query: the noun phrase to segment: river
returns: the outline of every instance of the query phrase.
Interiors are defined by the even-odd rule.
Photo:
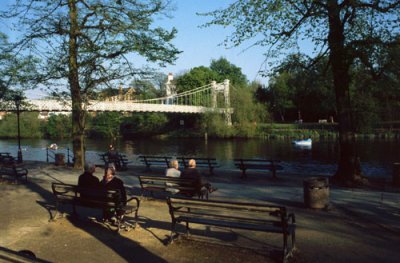
[[[126,155],[135,164],[139,164],[138,156],[142,154],[149,155],[182,156],[215,157],[222,168],[227,169],[234,168],[232,159],[237,158],[270,158],[282,160],[285,172],[312,175],[332,175],[336,169],[338,147],[336,142],[332,140],[322,140],[314,141],[311,148],[300,148],[295,146],[288,140],[237,139],[228,140],[214,139],[205,140],[201,139],[159,139],[145,138],[147,139],[121,140],[114,143],[118,151]],[[362,140],[357,142],[363,171],[366,176],[374,176],[391,178],[393,162],[400,162],[400,141],[392,140]],[[33,160],[46,161],[46,147],[55,142],[60,148],[57,152],[65,152],[66,148],[72,148],[71,140],[57,141],[38,139],[24,139],[20,141],[24,160]],[[98,154],[107,151],[110,140],[106,139],[88,139],[86,143],[88,159],[100,163]],[[17,156],[17,140],[0,140],[0,152],[10,152],[13,156]]]

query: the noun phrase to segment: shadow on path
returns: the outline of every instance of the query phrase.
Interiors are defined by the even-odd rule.
[[[136,242],[128,238],[118,234],[104,227],[103,228],[99,225],[86,220],[79,220],[72,217],[71,219],[67,218],[72,224],[74,226],[84,231],[103,244],[128,262],[166,262],[165,260],[154,254],[149,251]],[[50,214],[50,209],[54,208],[54,199],[53,194],[42,186],[31,181],[26,184],[26,187],[40,195],[44,201],[38,201],[37,203],[46,208]],[[78,212],[84,209],[80,207]],[[58,220],[66,220],[65,218]],[[79,243],[79,239],[75,241]]]

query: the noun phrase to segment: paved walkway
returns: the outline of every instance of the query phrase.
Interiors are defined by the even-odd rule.
[[[165,247],[165,241],[169,235],[170,219],[167,206],[163,200],[144,199],[139,210],[140,226],[133,231],[116,234],[103,225],[87,219],[87,215],[100,212],[87,209],[79,209],[80,220],[65,218],[49,224],[49,212],[54,206],[51,190],[51,182],[76,183],[80,172],[67,167],[57,167],[45,163],[29,162],[25,164],[30,170],[28,184],[10,184],[6,182],[0,183],[0,245],[14,250],[29,249],[39,257],[52,262],[242,262],[277,262],[271,248],[281,245],[281,237],[276,235],[243,231],[229,231],[218,228],[196,227],[193,234],[195,241],[182,240]],[[371,190],[330,188],[331,203],[328,209],[316,210],[305,208],[303,202],[302,176],[278,173],[279,180],[272,180],[271,176],[260,173],[249,173],[248,180],[240,180],[240,171],[216,170],[214,176],[208,178],[219,190],[211,194],[210,199],[218,199],[272,203],[286,206],[289,211],[296,214],[297,227],[296,236],[298,248],[292,261],[299,262],[398,262],[400,254],[400,190],[389,187],[379,190]],[[151,172],[145,172],[143,167],[135,166],[126,171],[118,174],[133,193],[139,194],[138,174],[163,174],[163,169],[155,169]],[[95,176],[102,177],[103,169],[98,169]]]

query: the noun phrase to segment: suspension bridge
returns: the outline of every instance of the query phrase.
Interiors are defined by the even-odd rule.
[[[231,115],[234,110],[230,107],[229,84],[229,80],[219,83],[214,81],[207,85],[179,93],[175,93],[171,81],[167,82],[167,95],[163,97],[143,100],[128,100],[124,99],[102,100],[91,100],[81,106],[88,112],[105,112],[109,111],[120,112],[153,112],[176,113],[195,113],[199,114],[211,112],[224,114],[227,124],[231,125]],[[72,110],[71,101],[65,100],[43,99],[29,99],[24,101],[20,106],[19,111],[56,112],[69,112]],[[17,111],[17,106],[13,103],[0,103],[0,111],[4,111],[8,112]]]

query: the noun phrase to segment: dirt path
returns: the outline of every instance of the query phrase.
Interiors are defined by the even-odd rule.
[[[6,182],[0,183],[0,245],[14,250],[29,249],[39,257],[52,262],[239,262],[277,262],[278,258],[274,249],[280,245],[281,237],[277,235],[244,231],[228,231],[224,229],[196,227],[192,236],[195,241],[183,238],[166,247],[165,242],[170,232],[170,219],[166,203],[160,200],[143,200],[139,213],[139,227],[133,231],[116,234],[102,224],[87,219],[87,214],[92,216],[99,212],[86,209],[79,209],[80,219],[66,218],[49,223],[49,212],[54,206],[50,186],[52,181],[61,181],[67,183],[76,183],[79,172],[41,163],[32,163],[29,168],[30,172],[30,181],[26,184],[17,185]],[[312,210],[304,207],[302,197],[302,179],[288,175],[281,175],[279,181],[272,181],[267,177],[251,177],[246,181],[239,180],[228,172],[222,173],[210,179],[219,189],[210,198],[263,201],[287,206],[288,210],[296,214],[297,228],[296,234],[297,250],[291,262],[397,262],[400,257],[400,193],[396,190],[387,192],[346,189],[331,189],[331,206],[326,210]],[[137,174],[141,172],[136,167],[120,175],[127,186],[134,186],[133,191],[138,192]],[[103,173],[100,169],[96,175],[100,178]]]

